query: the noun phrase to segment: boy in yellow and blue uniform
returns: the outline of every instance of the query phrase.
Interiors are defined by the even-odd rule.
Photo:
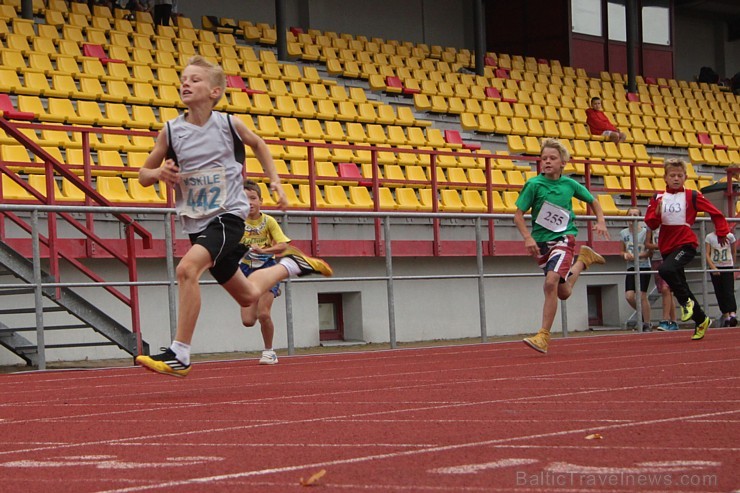
[[[249,249],[240,262],[240,269],[247,278],[259,270],[271,267],[277,263],[275,257],[285,252],[291,240],[285,235],[277,221],[271,216],[261,212],[262,199],[261,192],[258,184],[251,180],[245,180],[244,188],[251,207],[250,212],[245,222],[244,232],[241,243]],[[273,348],[274,324],[271,315],[271,310],[274,299],[280,295],[280,284],[278,283],[260,297],[258,302],[247,307],[241,307],[241,319],[244,326],[251,327],[259,320],[264,346],[259,363],[263,365],[272,365],[278,362],[277,355]]]

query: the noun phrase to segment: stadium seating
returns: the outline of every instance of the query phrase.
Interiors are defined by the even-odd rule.
[[[470,144],[456,130],[441,131],[423,116],[455,118],[464,132],[505,137],[511,155],[537,155],[542,136],[560,138],[576,159],[655,163],[656,148],[687,152],[693,165],[714,171],[738,163],[738,100],[709,86],[682,87],[674,80],[660,87],[640,79],[637,94],[624,93],[622,74],[602,73],[599,79],[589,79],[584,71],[552,62],[487,52],[484,76],[465,73],[474,64],[470,51],[317,32],[310,35],[289,33],[294,58],[321,63],[340,80],[322,79],[314,66],[282,62],[259,44],[273,45],[277,36],[271,26],[221,18],[196,30],[188,17],[179,17],[177,29],[153,25],[147,16],[139,14],[135,22],[109,16],[98,5],[92,12],[72,3],[68,13],[64,2],[56,2],[66,10],[37,9],[46,22],[37,26],[14,16],[3,39],[5,49],[1,50],[0,90],[14,98],[0,101],[4,116],[45,122],[157,131],[182,108],[177,90],[179,69],[195,52],[219,61],[230,76],[228,93],[217,108],[233,113],[262,137],[439,150],[477,150],[480,144]],[[321,207],[342,208],[369,205],[361,189],[371,184],[365,167],[372,161],[369,150],[315,149]],[[429,186],[428,156],[384,151],[377,153],[385,185],[380,202],[394,209],[406,199],[419,211]],[[479,212],[485,205],[483,161],[467,156],[438,156],[436,175],[445,186],[440,192],[440,208]],[[95,172],[123,179],[132,176],[131,158],[120,164],[105,152],[144,153],[153,146],[153,138],[91,134],[93,165],[110,167]],[[616,145],[589,134],[584,123],[589,96],[601,94],[605,109],[615,121],[629,125],[628,142]],[[305,147],[273,146],[275,160],[285,160],[284,173],[293,172],[288,182],[306,186],[308,173]],[[520,188],[531,165],[503,159],[494,162],[493,183],[511,192]],[[41,143],[62,146],[66,162],[79,162],[80,135],[43,130],[34,138]],[[633,185],[620,165],[591,164],[594,174],[612,183],[618,177],[620,191]],[[355,83],[345,87],[341,79],[357,79],[374,91],[405,100],[403,105],[379,102]],[[641,193],[654,189],[654,168],[638,167],[637,184]],[[155,204],[153,196],[129,183],[126,196]],[[511,194],[492,204],[498,210],[511,209]],[[586,171],[583,162],[569,163],[568,171],[580,176]],[[402,189],[412,189],[420,208],[409,197]],[[250,159],[248,169],[262,175]],[[293,203],[305,205],[305,194]]]

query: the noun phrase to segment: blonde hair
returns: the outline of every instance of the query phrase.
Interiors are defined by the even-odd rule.
[[[664,165],[664,171],[667,172],[669,168],[681,168],[685,173],[687,172],[686,163],[682,159],[678,158],[670,158],[665,160]]]
[[[542,140],[541,147],[541,153],[544,149],[549,148],[557,150],[560,155],[561,159],[564,163],[570,160],[570,156],[568,151],[559,140],[552,138],[546,138]]]
[[[210,82],[211,87],[217,87],[221,89],[221,94],[225,93],[226,83],[226,76],[221,66],[218,65],[211,62],[205,58],[199,55],[195,55],[189,59],[186,66],[196,66],[205,69]],[[214,107],[216,103],[219,101],[214,101]]]

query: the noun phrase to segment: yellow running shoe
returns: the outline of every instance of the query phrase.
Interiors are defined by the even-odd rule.
[[[160,354],[152,356],[138,355],[135,360],[136,364],[140,365],[152,371],[163,374],[179,377],[186,377],[191,369],[191,365],[185,365],[178,360],[174,352],[169,348],[161,348],[164,352]]]
[[[695,302],[689,298],[685,305],[681,305],[681,321],[688,321],[693,315],[693,309],[695,305]]]
[[[691,339],[694,340],[702,340],[705,335],[707,329],[711,323],[710,317],[706,317],[702,323],[697,325]]]
[[[296,262],[301,271],[298,277],[313,274],[320,274],[329,277],[333,275],[333,271],[329,264],[320,258],[310,257],[297,248],[289,245],[281,256],[287,258],[289,258]]]
[[[582,245],[580,249],[577,261],[582,261],[585,266],[585,271],[593,264],[605,264],[606,262],[603,256],[602,256],[588,246]]]
[[[543,329],[539,329],[541,330],[535,335],[531,337],[524,338],[523,342],[528,345],[532,348],[541,353],[546,354],[548,350],[550,336],[549,332]]]

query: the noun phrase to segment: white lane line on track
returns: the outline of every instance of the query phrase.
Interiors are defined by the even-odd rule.
[[[267,424],[263,423],[186,431],[117,439],[68,444],[61,447],[38,447],[14,450],[0,451],[0,455],[15,454],[89,446],[108,445],[139,441],[150,442],[156,439],[189,436],[268,427],[284,425],[293,426],[301,424],[321,422],[330,422],[336,419],[357,418],[363,417],[455,408],[506,403],[535,400],[540,401],[549,398],[600,393],[627,390],[672,386],[672,381],[660,384],[634,386],[618,388],[602,388],[547,395],[526,396],[512,399],[499,399],[481,402],[467,403],[454,402],[446,405],[428,406],[413,408],[377,411],[344,415],[327,416],[297,420],[279,420]],[[736,410],[715,414],[701,415],[708,417],[736,413]],[[717,377],[713,379],[705,379],[704,384],[713,380],[726,379],[731,377]],[[585,429],[592,430],[593,426]],[[623,426],[620,424],[612,426]]]
[[[274,447],[293,448],[355,448],[376,447],[425,448],[439,446],[441,444],[425,444],[419,443],[415,444],[353,443],[346,444],[326,443],[279,443],[273,442],[261,443],[257,442],[243,443],[205,442],[168,442],[160,441],[151,446],[190,447],[190,448],[207,447],[256,448]],[[617,446],[611,445],[599,446],[588,443],[588,445],[518,445],[497,444],[497,448],[524,449],[563,450],[645,450],[645,445],[633,446]],[[649,450],[675,451],[701,453],[708,451],[715,452],[740,452],[740,447],[663,447],[659,445],[651,445]],[[142,447],[148,445],[140,443],[120,443],[116,446]]]
[[[129,368],[128,371],[117,371],[115,376],[106,375],[86,376],[74,379],[73,384],[68,386],[60,385],[59,378],[49,379],[43,382],[33,381],[34,385],[48,382],[54,384],[54,391],[67,390],[67,394],[71,394],[76,390],[89,391],[91,386],[82,386],[77,383],[86,380],[97,380],[114,378],[118,379],[123,378],[130,378],[131,371],[136,371],[141,372],[140,368]],[[492,370],[497,368],[526,367],[532,366],[530,361],[526,361],[521,363],[513,365],[509,362],[504,362],[499,365],[491,365],[461,368],[458,370],[452,368],[446,370],[450,372],[461,371],[467,372],[478,370]],[[580,358],[573,360],[579,363],[586,363],[590,361],[597,361],[601,362],[607,359],[613,360],[631,358],[643,358],[649,354],[654,358],[656,356],[652,353],[645,353],[633,352],[628,354],[614,356],[606,358],[602,355],[592,358]],[[218,379],[220,382],[223,378],[222,374],[223,370],[219,368],[208,368],[217,362],[200,362],[198,364],[202,373],[218,371],[220,375],[212,377],[200,377],[200,381],[203,382],[208,379]],[[402,373],[395,373],[381,376],[380,378],[388,378],[402,374],[408,376],[413,375],[436,374],[438,370],[435,368],[434,370],[414,371],[405,371]],[[46,404],[48,401],[48,389],[43,388],[34,390],[13,392],[17,395],[25,393],[42,396]],[[688,362],[685,360],[687,353],[682,349],[676,351],[661,353],[661,356],[681,355],[683,359],[681,364],[684,365]],[[700,349],[692,351],[691,355],[695,355],[707,352],[717,352],[726,353],[727,348],[715,348],[713,349]],[[347,360],[354,364],[359,362],[370,361],[377,365],[377,358],[373,359],[374,355],[370,355],[367,359],[358,360],[357,358]],[[567,360],[552,361],[544,360],[539,361],[540,365],[555,364],[568,364]],[[120,387],[121,383],[116,383],[95,385],[92,389],[112,387]],[[280,381],[272,382],[265,382],[261,378],[259,383],[254,384],[254,386],[273,384],[278,385],[282,383],[282,379],[277,376]],[[667,366],[674,366],[678,363],[670,363],[668,364],[652,365],[651,367],[656,369]],[[364,378],[364,373],[363,375],[344,377],[341,380],[350,380]],[[404,359],[404,361],[397,364],[407,369],[409,365],[408,360]],[[94,399],[98,396],[86,396],[78,399]],[[577,378],[583,375],[582,373],[574,372],[573,377]],[[382,368],[391,368],[394,364],[385,364]],[[305,384],[316,382],[316,380],[301,382]],[[424,361],[425,368],[429,366],[429,361]],[[399,359],[391,356],[382,359]],[[290,370],[295,370],[294,366],[290,364]],[[1,379],[0,381],[0,390],[3,387]],[[347,367],[343,367],[343,371],[348,371]],[[245,369],[252,369],[252,364]],[[460,353],[466,352],[470,354],[470,351],[460,351]],[[8,403],[4,405],[13,405],[13,403]],[[27,385],[28,381],[21,382]],[[648,368],[644,364],[642,368]],[[477,354],[486,354],[478,352]],[[177,392],[176,388],[173,392]],[[339,362],[342,360],[338,358]]]
[[[569,376],[578,377],[582,377],[591,373],[598,375],[602,375],[606,372],[622,372],[627,371],[631,374],[638,370],[646,371],[645,364],[637,366],[628,366],[616,368],[600,368],[588,371],[584,371],[562,372],[551,375],[552,379],[560,376],[566,378]],[[465,383],[468,384],[479,382],[491,382],[499,380],[537,380],[541,378],[539,375],[524,375],[520,376],[510,376],[498,378],[465,379]],[[416,372],[406,372],[384,375],[377,378],[397,378],[401,376],[408,378],[412,376],[418,377],[423,374],[433,374],[438,377],[439,369]],[[464,368],[459,370],[451,369],[446,372],[462,371],[466,374],[480,370],[494,370],[500,366],[485,366],[470,368]],[[349,377],[337,378],[332,378],[331,383],[362,380],[367,378],[367,374]],[[81,401],[91,399],[99,399],[99,395],[70,398],[68,395],[63,398],[58,398],[56,402],[62,402],[67,403],[76,399]],[[687,363],[683,361],[666,364],[654,365],[651,367],[654,371],[658,368],[683,367]],[[592,360],[602,362],[607,359],[616,360],[638,357],[634,354],[617,356],[609,358],[599,357]],[[282,396],[272,398],[262,398],[258,400],[262,402],[300,398],[305,396]],[[702,361],[701,364],[732,363],[736,363],[736,358],[727,358],[729,359]],[[178,386],[173,388],[173,384],[166,387],[173,390],[161,391],[157,392],[161,394],[169,393],[176,394],[181,394],[183,389]],[[80,389],[84,391],[89,391],[89,387],[75,387],[69,388],[54,389],[56,391],[67,390],[66,394],[70,394],[76,389]],[[130,397],[139,397],[140,393],[138,392],[128,394],[118,393],[115,397],[123,398]],[[517,365],[501,365],[502,368],[510,368],[518,366],[530,367],[532,363],[528,361]],[[250,386],[277,385],[285,382],[266,382],[262,381]],[[446,381],[440,382],[436,382],[426,385],[426,387],[433,386],[447,385],[454,382]],[[304,385],[326,382],[326,378],[319,380],[313,380],[306,382],[298,382]],[[49,405],[55,403],[49,400],[47,390],[43,394],[44,405]],[[0,407],[15,407],[19,403],[7,403],[5,404],[0,404]],[[685,351],[678,351],[670,353],[663,354],[675,354],[685,356]],[[199,379],[199,383],[210,379],[214,379],[217,377],[208,377]],[[209,386],[207,390],[211,391],[216,390],[220,386]],[[350,393],[358,393],[368,390],[360,389],[360,390],[347,392]],[[28,421],[42,421],[47,418],[37,418]],[[232,384],[221,386],[221,388],[233,388]],[[28,401],[34,405],[38,405],[38,400]],[[120,384],[110,385],[110,387],[120,388]],[[398,389],[409,389],[408,385],[403,387],[395,387]],[[176,384],[179,382],[170,382],[173,380],[168,378],[167,382]],[[583,360],[582,358],[581,363],[588,363],[589,359]],[[726,352],[719,349],[709,351]],[[686,384],[693,383],[693,380],[685,382]],[[190,406],[190,403],[184,403],[183,406]],[[139,408],[131,412],[139,411],[143,409]],[[223,381],[223,374],[218,379]],[[19,421],[13,421],[12,424],[19,423]],[[640,358],[644,359],[644,355],[639,355]],[[251,401],[238,401],[242,403]],[[239,384],[244,388],[244,384]],[[106,415],[105,412],[100,415]],[[567,365],[567,361],[563,363]]]
[[[188,485],[207,484],[233,479],[260,476],[278,473],[357,463],[397,458],[437,452],[443,452],[468,448],[494,445],[503,443],[585,433],[591,431],[591,428],[576,429],[507,438],[432,447],[426,449],[371,455],[346,459],[288,466],[212,476],[165,482],[157,485],[148,484],[140,487],[132,487],[110,490],[105,490],[97,493],[126,493],[164,488],[171,488]],[[616,424],[600,427],[601,431],[640,426],[646,426],[664,423],[690,421],[700,418],[740,413],[740,409],[737,410],[682,416],[623,424]]]
[[[518,341],[503,341],[499,342],[483,343],[463,345],[441,346],[447,351],[441,351],[439,346],[416,348],[403,348],[356,352],[284,356],[285,360],[320,359],[328,358],[345,368],[347,363],[379,362],[378,360],[396,360],[404,358],[400,365],[409,366],[408,356],[425,359],[418,364],[429,365],[429,356],[451,356],[457,354],[471,355],[470,349],[475,349],[473,356],[486,356],[492,352],[497,360],[509,354],[502,354],[502,345],[511,345],[511,348],[503,348],[505,352],[514,351],[519,352],[522,347]],[[12,381],[12,375],[35,376],[64,372],[76,381],[95,379],[129,378],[131,372],[141,372],[141,368],[133,367],[120,368],[68,370],[50,370],[42,372],[37,371],[11,374],[0,380],[0,387],[18,385],[26,386],[30,383],[24,379]],[[605,344],[611,345],[613,341],[594,341],[594,339],[609,339],[617,337],[643,339],[647,335],[623,334],[616,334],[560,339],[553,339],[569,343],[569,347],[587,346],[588,347]],[[253,359],[234,359],[232,360],[204,361],[197,362],[199,367],[203,367],[202,371],[221,371],[208,367],[228,363],[244,363],[246,369],[253,369]],[[646,349],[645,353],[631,353],[608,358],[601,357],[586,359],[578,359],[575,361],[601,361],[614,358],[656,356],[653,352]],[[53,383],[55,391],[59,389],[59,378],[49,378],[42,380],[34,380],[33,384],[46,383]],[[712,351],[727,352],[726,346],[721,348],[699,349],[692,350],[691,354]],[[523,366],[530,366],[532,362],[528,361],[518,365],[504,363],[500,367]],[[672,352],[662,353],[658,356],[675,354],[688,355],[684,349]],[[90,375],[90,373],[110,372],[115,371],[117,375]],[[294,371],[299,364],[292,363],[284,366]],[[665,338],[674,334],[647,334]],[[314,361],[301,361],[300,365],[316,363]],[[568,361],[558,360],[551,363],[566,364]],[[540,364],[548,364],[547,360],[541,359]],[[734,334],[721,334],[729,337]],[[496,368],[496,366],[487,366],[486,368]],[[110,384],[115,387],[121,384]],[[481,347],[485,348],[482,352]]]
[[[515,466],[532,464],[540,462],[538,459],[518,458],[508,458],[486,463],[478,464],[469,464],[458,466],[445,467],[433,469],[428,471],[429,473],[444,474],[474,474],[480,471],[494,469],[506,468]]]
[[[336,419],[352,418],[409,412],[508,403],[526,402],[532,400],[543,401],[549,398],[560,398],[568,396],[587,395],[598,393],[666,387],[674,387],[677,382],[662,382],[657,384],[625,386],[617,388],[601,388],[545,395],[536,395],[507,399],[499,399],[487,401],[463,402],[456,401],[441,405],[391,410],[386,410],[363,413],[346,416],[337,416],[295,421],[287,420],[280,420],[265,424],[227,427],[185,433],[203,433],[288,424],[298,424],[306,422],[325,421]],[[24,424],[36,422],[56,422],[68,419],[75,420],[104,416],[111,416],[139,412],[148,412],[158,408],[143,409],[139,409],[57,417],[10,421],[5,424]],[[251,400],[240,400],[219,403],[211,402],[205,404],[197,403],[185,403],[179,406],[168,404],[165,409],[172,410],[179,408],[187,408],[250,404]],[[393,389],[385,388],[386,392],[390,390],[403,391],[451,384],[448,380],[431,384],[398,386]],[[321,394],[324,398],[328,395],[345,395],[372,391],[372,389],[359,389],[355,390],[345,390]],[[738,380],[740,376],[723,376],[704,379],[704,383],[727,380]],[[295,399],[309,399],[317,394],[306,394],[298,396],[282,396],[274,400]],[[508,377],[502,377],[497,379],[479,379],[475,381],[466,380],[467,384],[478,382],[507,381],[512,379]],[[136,438],[120,439],[115,441],[135,440]],[[627,370],[633,371],[642,367],[634,367]],[[606,370],[598,369],[592,371],[601,372]],[[172,435],[158,435],[163,437]]]

